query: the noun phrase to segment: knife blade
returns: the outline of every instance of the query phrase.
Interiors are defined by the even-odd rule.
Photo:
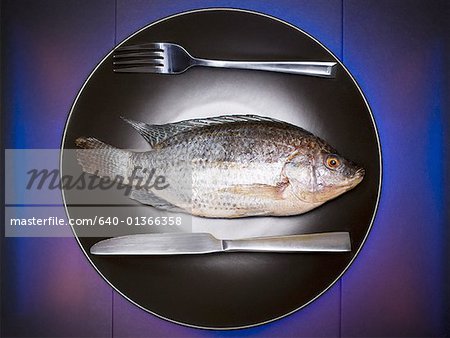
[[[330,232],[328,233],[319,233],[296,235],[269,237],[262,237],[234,240],[220,240],[208,233],[176,233],[142,234],[123,236],[103,240],[93,245],[90,250],[91,254],[96,255],[175,255],[202,254],[218,252],[234,252],[238,251],[257,252],[282,252],[286,253],[303,252],[346,252],[351,251],[351,244],[349,232]]]

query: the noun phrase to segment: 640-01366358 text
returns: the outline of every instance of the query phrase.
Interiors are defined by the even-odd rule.
[[[90,218],[69,218],[67,221],[63,218],[52,216],[45,218],[34,217],[22,218],[10,218],[9,223],[10,226],[64,226],[68,225],[87,226],[118,226],[122,224],[129,226],[168,226],[181,225],[182,218],[178,216],[158,216],[154,217],[138,216],[129,216],[124,218],[113,216],[97,216]]]

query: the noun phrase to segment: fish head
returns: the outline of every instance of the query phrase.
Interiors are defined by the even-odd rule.
[[[338,196],[352,189],[360,183],[363,179],[366,171],[360,166],[346,159],[329,146],[323,147],[314,148],[306,152],[300,152],[287,163],[285,169],[285,174],[290,182],[292,191],[297,198],[304,202],[315,204],[321,204]]]

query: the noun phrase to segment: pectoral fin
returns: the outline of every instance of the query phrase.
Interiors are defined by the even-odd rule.
[[[276,200],[280,200],[284,198],[283,193],[288,183],[283,183],[276,185],[257,184],[241,185],[236,185],[229,187],[221,189],[222,192],[226,192],[239,195],[260,197]]]

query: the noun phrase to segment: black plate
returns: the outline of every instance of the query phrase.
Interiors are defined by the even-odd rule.
[[[93,136],[121,148],[148,149],[148,145],[120,119],[120,115],[151,123],[163,123],[187,118],[225,114],[256,113],[292,122],[325,139],[345,157],[363,166],[366,170],[365,180],[352,191],[304,215],[280,218],[251,218],[235,220],[200,220],[194,231],[209,230],[219,237],[241,237],[331,231],[350,231],[353,252],[337,254],[295,254],[237,253],[159,257],[97,257],[89,254],[90,246],[101,239],[79,227],[74,228],[82,249],[98,271],[121,294],[139,306],[161,317],[187,325],[208,328],[233,328],[251,326],[277,319],[302,307],[316,298],[334,283],[354,259],[369,232],[377,206],[380,191],[381,161],[377,132],[370,110],[358,86],[343,66],[339,63],[336,79],[327,79],[265,72],[196,68],[177,76],[149,74],[113,74],[112,58],[109,54],[93,72],[78,96],[68,120],[63,145],[62,172],[80,171],[68,149],[74,149],[74,140],[80,136]],[[194,55],[208,58],[240,60],[310,60],[335,61],[335,57],[314,39],[298,29],[276,19],[255,13],[233,10],[206,10],[186,13],[168,18],[146,27],[125,41],[124,45],[160,41],[177,42]],[[110,197],[123,204],[131,204],[127,198],[109,192],[65,191],[67,210],[70,217],[89,217],[97,215],[146,215],[152,208],[133,203],[122,212],[120,207],[106,208],[100,204],[110,204]],[[118,226],[104,237],[127,233],[129,228]],[[131,232],[153,232],[161,229],[136,228]],[[80,201],[88,201],[97,205],[77,206]]]

